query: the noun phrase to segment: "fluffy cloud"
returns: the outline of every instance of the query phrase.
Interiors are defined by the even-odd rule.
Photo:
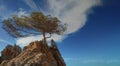
[[[43,40],[42,35],[35,35],[37,36],[33,36],[21,38],[17,38],[16,40],[18,45],[23,46],[21,47],[28,45],[30,42],[38,40],[42,40],[42,38]],[[63,36],[57,35],[56,34],[52,36],[52,37],[48,39],[47,39],[49,43],[51,39],[55,39],[53,40],[60,42],[63,40]],[[65,37],[65,36],[64,35],[64,37]]]
[[[46,1],[48,2],[48,11],[45,12],[52,14],[51,15],[59,18],[63,23],[67,23],[68,25],[68,27],[65,35],[60,37],[61,36],[56,35],[52,35],[55,36],[53,39],[57,41],[61,40],[65,38],[66,37],[63,37],[67,35],[75,32],[82,28],[85,24],[87,20],[87,16],[88,16],[90,11],[92,10],[91,8],[95,6],[97,6],[101,4],[101,1],[99,0],[50,0]],[[30,36],[32,37],[20,38],[17,40],[18,45],[19,44],[27,44],[27,43],[32,41],[33,40],[40,40],[41,37],[39,36]],[[39,10],[39,7],[38,9],[39,5],[38,7],[33,0],[25,0],[26,4],[28,4],[28,6],[35,10]],[[59,38],[59,40],[56,40],[57,39]],[[35,38],[38,37],[40,38]]]
[[[101,1],[99,0],[49,0],[48,2],[50,6],[49,9],[50,7],[51,12],[53,15],[54,16],[58,17],[61,21],[68,24],[68,27],[67,34],[73,33],[77,31],[84,26],[87,19],[87,17],[88,13],[93,6],[100,5]]]
[[[16,40],[18,45],[23,46],[21,47],[28,45],[29,43],[33,41],[40,40],[42,39],[42,36],[40,35],[36,35],[38,36],[33,36],[21,38],[17,38]]]

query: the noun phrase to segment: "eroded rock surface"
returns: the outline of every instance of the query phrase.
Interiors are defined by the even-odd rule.
[[[17,56],[15,58],[8,60],[3,61],[0,66],[66,66],[66,65],[58,49],[53,40],[51,42],[51,46],[50,47],[46,44],[45,44],[41,41],[36,41],[29,44],[28,46],[24,47],[23,51]]]
[[[14,46],[11,45],[7,45],[5,49],[3,49],[2,53],[1,51],[0,63],[5,60],[10,60],[14,58],[20,54],[21,52],[21,48],[15,44]]]

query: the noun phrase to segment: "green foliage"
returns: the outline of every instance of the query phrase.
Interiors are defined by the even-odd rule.
[[[7,31],[6,29],[7,33],[9,28],[9,31],[11,31],[13,35],[16,35],[17,37],[28,36],[32,34],[35,35],[35,33],[34,32],[30,33],[23,29],[29,29],[34,30],[43,34],[44,40],[46,40],[45,34],[48,33],[51,35],[51,34],[55,33],[60,35],[61,34],[64,32],[65,32],[66,28],[66,24],[62,24],[58,18],[57,17],[53,17],[49,15],[47,16],[46,17],[43,13],[39,12],[33,12],[29,15],[31,16],[27,16],[19,17],[17,15],[13,15],[11,19],[4,20],[3,22],[4,26],[7,26],[3,28],[7,29]],[[21,32],[27,33],[27,35],[23,35],[22,33],[18,33]],[[8,33],[10,34],[12,34],[10,33]]]

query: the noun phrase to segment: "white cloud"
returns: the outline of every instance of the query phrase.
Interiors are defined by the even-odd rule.
[[[45,11],[53,16],[55,16],[59,18],[63,23],[67,23],[68,25],[67,32],[66,30],[66,35],[73,33],[77,31],[82,28],[85,24],[87,20],[88,13],[91,12],[91,8],[95,6],[97,6],[101,4],[101,0],[48,0],[48,8],[49,10],[47,11]],[[33,41],[35,40],[39,40],[42,38],[39,36],[31,36],[33,37],[19,38],[17,41],[17,43],[22,45],[23,43],[23,45],[28,44],[28,43]],[[39,7],[38,9],[39,5],[38,7],[33,0],[25,0],[26,4],[30,5],[28,6],[35,10],[39,10]],[[58,35],[52,35],[54,36],[53,39],[57,41],[61,40],[65,38],[64,36],[59,36],[58,38]]]
[[[28,16],[29,16],[29,12],[28,14],[27,11],[26,12],[23,8],[19,8],[19,10],[14,12],[13,14],[12,12],[12,16],[14,14],[19,16],[17,17]]]
[[[67,23],[68,25],[67,35],[68,34],[73,33],[77,31],[84,26],[86,21],[87,21],[87,17],[88,13],[87,13],[93,6],[100,5],[101,1],[99,0],[49,0],[48,2],[50,6],[49,8],[50,8],[52,15],[57,17],[63,22]]]
[[[27,5],[32,9],[36,11],[39,11],[39,8],[38,7],[33,0],[24,0]]]
[[[35,0],[23,0],[31,9],[31,11],[40,11],[45,14],[47,14],[47,11],[43,11],[45,10],[40,8],[43,7],[38,4],[36,4]],[[42,1],[38,0],[38,2],[38,3]],[[36,0],[36,1],[37,1],[37,0]]]
[[[26,16],[30,15],[26,12],[28,11],[26,11],[22,8],[19,8],[17,12],[17,10],[13,12],[10,12],[6,9],[8,8],[2,5],[0,7],[0,20],[8,19],[9,18],[13,15],[15,15],[13,14],[20,16],[18,17]]]
[[[16,40],[17,42],[16,43],[21,46],[22,46],[22,47],[27,45],[31,42],[34,41],[43,39],[42,38],[42,36],[40,35],[36,35],[38,36],[33,36],[21,38],[17,38]]]
[[[42,40],[43,38],[43,36],[41,35],[37,35],[35,36],[25,37],[21,38],[17,38],[16,41],[17,45],[21,45],[19,46],[23,47],[29,44],[30,42],[38,40]],[[54,34],[51,38],[47,39],[49,43],[51,39],[53,39],[58,42],[61,42],[63,40],[63,36]],[[47,34],[47,36],[48,36],[48,35]],[[65,37],[65,36],[64,35],[64,37]]]

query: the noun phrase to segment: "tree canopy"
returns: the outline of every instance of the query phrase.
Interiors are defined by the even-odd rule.
[[[17,17],[19,16],[17,15],[13,15],[12,18],[9,18],[3,21],[3,29],[7,31],[8,33],[9,34],[14,37],[18,38],[19,37],[24,37],[32,35],[37,35],[42,34],[44,38],[44,41],[46,41],[46,38],[49,38],[47,37],[45,36],[46,34],[47,33],[51,35],[49,36],[50,38],[52,33],[53,34],[54,33],[59,35],[66,31],[67,28],[65,23],[64,25],[57,17],[53,17],[49,15],[47,15],[47,16],[40,12],[33,12],[28,16]]]

